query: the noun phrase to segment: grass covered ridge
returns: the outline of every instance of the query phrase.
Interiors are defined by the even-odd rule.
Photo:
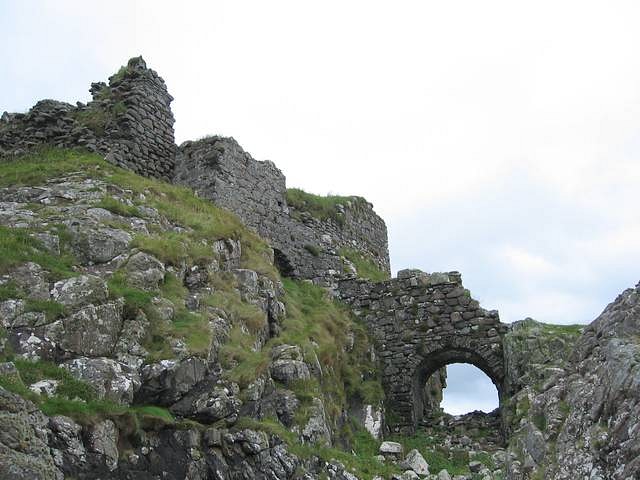
[[[110,164],[97,155],[78,150],[45,148],[11,161],[0,163],[0,187],[17,186],[35,186],[44,184],[52,179],[75,175],[79,178],[93,178],[112,183],[137,195],[143,195],[147,206],[152,207],[174,224],[183,227],[184,231],[176,235],[166,232],[159,233],[150,240],[137,240],[140,248],[155,253],[163,252],[167,246],[171,246],[169,260],[176,260],[181,256],[177,244],[182,242],[185,257],[199,244],[226,238],[239,239],[242,245],[242,266],[276,278],[279,274],[270,262],[270,249],[266,243],[243,225],[236,216],[206,200],[196,197],[190,189],[170,184],[159,180],[143,177]],[[136,206],[121,205],[115,199],[103,198],[98,205],[120,215],[135,216],[139,213]],[[20,251],[28,251],[23,248],[25,242],[34,242],[23,236],[14,240]],[[209,249],[208,257],[213,258],[213,252]],[[29,252],[29,259],[37,262]]]
[[[313,377],[309,380],[288,386],[302,403],[296,419],[298,424],[304,425],[314,397],[322,398],[328,415],[336,432],[337,420],[347,402],[347,398],[359,397],[364,403],[377,404],[383,400],[383,390],[369,353],[371,347],[365,328],[355,321],[346,307],[331,300],[325,290],[307,282],[283,279],[287,317],[283,320],[281,333],[270,341],[260,350],[254,349],[255,337],[244,329],[234,327],[230,333],[230,339],[221,349],[221,361],[227,372],[229,379],[237,382],[242,386],[246,386],[266,371],[270,362],[270,351],[276,345],[287,344],[300,346],[305,360],[310,365],[319,364],[322,370],[320,378]]]
[[[387,280],[390,278],[390,274],[379,267],[372,259],[372,258],[355,249],[342,248],[338,251],[340,255],[350,261],[356,269],[358,277],[370,280],[376,282]]]
[[[297,188],[288,188],[286,194],[287,204],[298,211],[307,212],[316,218],[323,220],[331,219],[342,225],[343,220],[337,207],[339,204],[345,206],[366,205],[367,201],[364,198],[356,196],[339,196],[333,195],[321,196],[309,193]]]

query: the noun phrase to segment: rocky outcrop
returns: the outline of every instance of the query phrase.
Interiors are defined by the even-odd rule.
[[[546,342],[539,339],[545,334],[543,325],[526,323],[520,329],[528,328],[528,348],[522,351],[511,349],[508,359],[512,371],[528,382],[513,398],[513,431],[510,438],[511,459],[508,469],[508,478],[515,479],[531,478],[534,474],[550,479],[601,479],[624,480],[636,478],[640,471],[640,367],[638,361],[640,357],[640,284],[636,288],[625,290],[581,335],[568,333],[546,331]],[[520,343],[507,336],[507,344]],[[539,330],[537,334],[531,334],[531,328]],[[550,346],[552,351],[545,351],[544,345]]]

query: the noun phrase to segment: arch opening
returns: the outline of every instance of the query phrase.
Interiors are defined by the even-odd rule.
[[[479,443],[483,449],[490,451],[504,444],[501,413],[502,393],[502,380],[492,369],[487,360],[474,351],[459,349],[461,350],[445,350],[428,355],[417,369],[414,376],[413,393],[414,424],[416,428],[425,430],[431,435],[442,435],[453,445],[463,446],[466,442]]]
[[[498,392],[491,380],[481,371],[470,364],[462,363],[453,363],[446,366],[446,379],[439,407],[443,413],[458,416],[476,411],[488,414],[499,408],[499,401]],[[431,378],[438,375],[437,371]]]
[[[439,414],[433,410],[434,402],[428,395],[428,390],[434,386],[432,378],[436,373],[451,364],[470,364],[484,373],[491,381],[497,389],[499,404],[502,398],[502,381],[493,370],[486,359],[474,351],[465,349],[445,349],[428,354],[415,371],[413,382],[413,412],[414,422],[416,426],[433,416],[429,413]],[[443,377],[440,371],[439,376]]]

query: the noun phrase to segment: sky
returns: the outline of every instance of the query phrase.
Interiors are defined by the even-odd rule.
[[[232,136],[258,160],[272,159],[287,176],[288,185],[319,193],[364,195],[387,222],[392,269],[419,268],[429,272],[459,270],[464,283],[485,308],[499,310],[502,321],[511,322],[527,317],[554,323],[589,323],[622,291],[640,280],[640,215],[637,202],[640,179],[640,28],[640,3],[636,1],[397,1],[162,1],[0,0],[0,111],[25,111],[41,98],[88,102],[90,82],[105,80],[132,56],[141,55],[165,80],[173,97],[177,142],[213,134]]]

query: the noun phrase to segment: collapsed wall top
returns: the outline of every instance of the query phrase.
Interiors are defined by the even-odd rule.
[[[26,113],[3,113],[0,122],[0,157],[18,155],[40,145],[74,148],[80,146],[102,154],[110,162],[146,176],[170,179],[175,165],[174,118],[170,108],[173,98],[168,92],[164,80],[153,70],[148,68],[142,57],[134,57],[110,78],[108,84],[101,82],[92,84],[90,91],[94,99],[86,105],[78,102],[76,106],[52,100],[40,101]]]
[[[281,272],[287,276],[309,279],[320,285],[335,287],[338,280],[350,274],[353,268],[348,257],[355,255],[365,258],[386,275],[390,272],[386,223],[373,210],[372,205],[359,197],[339,197],[341,202],[336,204],[329,215],[322,216],[296,206],[289,202],[285,176],[271,161],[256,161],[232,138],[212,136],[195,142],[186,142],[179,147],[174,181],[192,188],[198,195],[230,210],[239,216],[243,222],[269,241],[274,248],[276,261]]]

